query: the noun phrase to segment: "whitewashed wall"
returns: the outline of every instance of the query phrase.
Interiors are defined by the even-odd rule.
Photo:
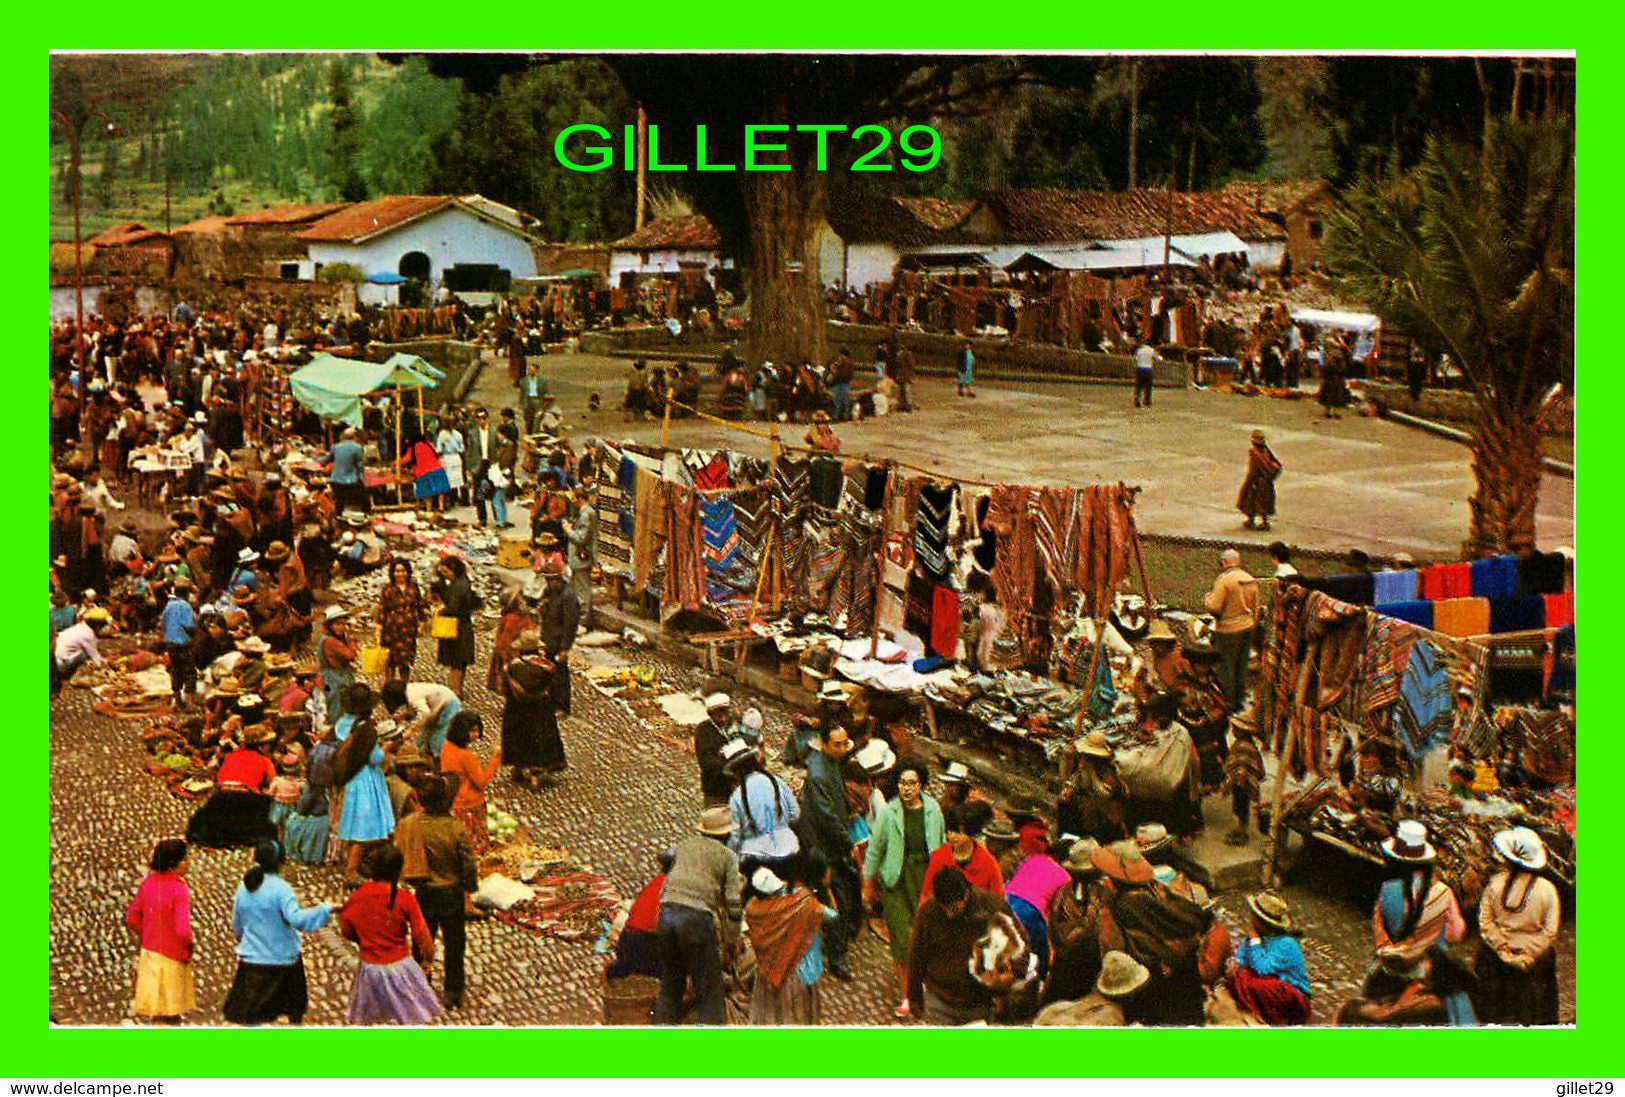
[[[380,271],[398,273],[401,258],[412,252],[423,252],[430,259],[430,281],[438,282],[446,268],[461,263],[492,264],[508,270],[513,277],[533,277],[538,273],[528,239],[476,217],[464,210],[452,208],[359,245],[312,241],[308,246],[312,265],[340,262],[356,264],[365,276]]]

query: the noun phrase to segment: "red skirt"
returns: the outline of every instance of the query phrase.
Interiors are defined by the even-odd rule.
[[[1294,986],[1277,978],[1260,976],[1239,965],[1231,975],[1227,985],[1241,1009],[1255,1015],[1272,1027],[1303,1025],[1308,1023],[1311,1011],[1308,998]]]

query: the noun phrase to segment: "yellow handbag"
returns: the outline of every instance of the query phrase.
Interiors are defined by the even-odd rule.
[[[372,675],[383,674],[387,668],[389,657],[389,649],[376,642],[375,636],[375,645],[361,647],[359,654],[359,665],[363,674]]]
[[[430,633],[431,637],[439,639],[457,639],[459,632],[457,617],[445,614],[436,614],[431,619]]]

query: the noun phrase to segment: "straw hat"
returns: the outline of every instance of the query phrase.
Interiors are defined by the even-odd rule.
[[[251,563],[260,559],[260,554],[250,547],[245,547],[238,552],[237,559],[237,563],[242,564]]]
[[[1547,865],[1547,854],[1543,841],[1537,833],[1526,827],[1517,827],[1498,832],[1493,837],[1492,842],[1498,854],[1510,864],[1536,873]]]
[[[285,542],[279,540],[270,542],[264,555],[267,561],[273,561],[287,558],[290,554],[290,548]]]
[[[1149,853],[1163,848],[1173,841],[1165,826],[1158,822],[1149,822],[1137,826],[1134,841],[1139,847],[1142,853]]]
[[[877,737],[871,738],[855,756],[855,760],[871,777],[887,772],[896,764],[896,755],[885,741]]]
[[[328,606],[324,613],[324,622],[329,623],[342,619],[348,619],[350,615],[348,610],[338,605]]]
[[[1138,885],[1149,883],[1154,875],[1150,862],[1145,859],[1139,847],[1133,841],[1120,841],[1095,849],[1092,854],[1093,865],[1105,875],[1123,883]]]
[[[950,762],[941,776],[942,783],[956,785],[968,785],[972,784],[970,772],[966,764],[959,762]]]
[[[1020,841],[1020,835],[1009,820],[1005,818],[996,817],[982,830],[982,837],[987,840],[1000,841]]]
[[[238,642],[236,646],[238,650],[246,654],[264,655],[270,652],[271,648],[269,644],[258,636],[251,636],[246,639]]]
[[[752,888],[762,895],[774,895],[785,889],[785,882],[765,866],[756,869],[750,880]]]
[[[1150,977],[1149,970],[1127,954],[1113,949],[1103,956],[1101,973],[1097,980],[1096,989],[1102,996],[1109,998],[1119,998],[1128,996],[1146,984]]]
[[[1428,840],[1428,831],[1424,824],[1414,820],[1401,820],[1396,826],[1394,836],[1381,842],[1384,852],[1395,861],[1413,863],[1427,863],[1435,860],[1436,852]]]
[[[1113,756],[1113,750],[1104,732],[1097,729],[1089,733],[1074,743],[1075,749],[1082,755],[1093,757],[1109,758]]]
[[[210,692],[210,696],[236,697],[242,693],[241,685],[237,677],[228,675],[217,682]]]
[[[398,737],[404,733],[405,729],[404,725],[392,719],[387,718],[376,722],[377,738],[381,743]]]
[[[1247,902],[1253,913],[1258,919],[1268,925],[1286,932],[1291,932],[1293,925],[1287,901],[1275,892],[1267,890],[1248,897]]]
[[[746,759],[754,756],[751,746],[742,738],[734,737],[725,742],[719,752],[722,758],[725,770],[732,768]]]
[[[701,815],[697,825],[698,831],[702,834],[713,837],[726,837],[732,834],[733,828],[728,808],[724,807],[713,807],[705,810]]]
[[[728,708],[731,704],[731,698],[727,693],[716,692],[705,696],[703,703],[708,713],[715,710]]]
[[[1093,875],[1099,871],[1093,860],[1093,854],[1099,847],[1098,841],[1091,837],[1082,837],[1072,842],[1063,866],[1070,873],[1081,875]]]

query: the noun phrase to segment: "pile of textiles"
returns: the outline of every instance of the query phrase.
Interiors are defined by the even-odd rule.
[[[1023,671],[1000,671],[990,674],[974,674],[949,686],[934,686],[925,693],[934,700],[957,707],[994,729],[1023,738],[1069,738],[1075,735],[1078,712],[1084,696],[1081,691]]]
[[[566,940],[594,940],[613,921],[621,898],[612,882],[582,866],[566,863],[526,881],[534,893],[534,898],[520,901],[494,915],[498,919],[535,934]]]

